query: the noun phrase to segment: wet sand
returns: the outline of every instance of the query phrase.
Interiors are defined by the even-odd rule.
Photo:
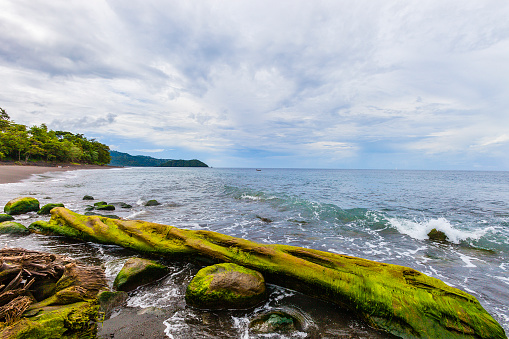
[[[103,169],[114,168],[109,166],[87,165],[70,165],[58,167],[44,166],[33,166],[11,165],[0,165],[0,184],[19,182],[19,181],[30,178],[34,174],[38,174],[50,172],[65,171],[75,170],[82,169]]]

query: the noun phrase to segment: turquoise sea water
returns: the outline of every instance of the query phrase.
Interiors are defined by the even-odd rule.
[[[114,213],[124,218],[146,220],[191,229],[206,229],[265,243],[282,243],[356,256],[378,261],[411,267],[476,296],[486,310],[509,332],[509,172],[431,171],[347,170],[265,169],[168,168],[127,168],[104,170],[88,170],[40,175],[21,183],[0,185],[0,205],[17,196],[32,195],[44,202],[61,202],[74,211],[83,213],[86,203],[82,198],[86,193],[106,202],[124,202],[134,206],[130,209],[117,208]],[[185,265],[177,266],[164,282],[143,288],[130,296],[128,306],[132,308],[157,308],[165,311],[161,324],[165,337],[182,338],[204,337],[257,338],[246,327],[250,317],[267,309],[290,307],[304,314],[314,331],[293,333],[286,337],[315,337],[332,338],[344,335],[356,337],[383,337],[335,307],[310,301],[288,290],[273,286],[269,302],[256,310],[209,315],[205,322],[203,313],[187,308],[182,301],[186,283],[198,268]],[[129,254],[116,248],[89,244],[78,244],[36,235],[21,238],[2,234],[0,245],[54,251],[106,266],[111,281]],[[427,240],[427,234],[433,228],[444,231],[451,243],[438,243]],[[17,217],[25,225],[39,218],[35,214]],[[143,203],[150,199],[157,199],[163,205],[144,208]]]

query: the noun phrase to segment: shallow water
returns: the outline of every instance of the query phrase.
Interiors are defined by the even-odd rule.
[[[81,199],[86,194],[108,202],[124,202],[134,206],[129,209],[118,208],[113,213],[125,218],[146,220],[189,229],[206,229],[265,243],[280,243],[318,249],[411,267],[476,296],[486,310],[509,332],[509,203],[509,172],[346,170],[243,169],[179,168],[128,168],[104,170],[87,170],[39,175],[25,182],[0,185],[0,205],[17,196],[32,195],[42,203],[61,202],[74,211],[83,213],[87,202]],[[186,338],[200,337],[257,338],[247,327],[250,318],[269,309],[288,308],[301,313],[310,324],[307,331],[289,334],[290,338],[384,337],[336,306],[314,300],[292,291],[272,286],[270,301],[254,310],[230,312],[200,312],[186,307],[183,297],[186,284],[199,267],[184,263],[170,263],[173,272],[162,281],[139,289],[129,296],[129,317],[137,316],[139,321],[149,320],[163,337]],[[118,247],[76,242],[60,238],[35,235],[20,237],[0,235],[0,244],[10,247],[21,247],[65,254],[95,264],[104,264],[111,283],[127,257],[137,254]],[[433,227],[444,231],[452,242],[447,244],[428,241],[427,234]],[[25,226],[41,217],[34,214],[17,217]],[[163,205],[144,208],[143,203],[150,199],[157,199]],[[154,306],[160,313],[139,310],[153,310]]]

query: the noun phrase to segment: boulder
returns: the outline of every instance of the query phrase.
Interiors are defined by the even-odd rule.
[[[121,208],[125,208],[127,209],[132,208],[132,205],[127,204],[123,202],[122,202],[119,204]]]
[[[435,228],[434,228],[427,234],[430,240],[437,241],[441,241],[443,242],[448,241],[448,238],[446,234],[442,231],[438,230]]]
[[[85,212],[85,214],[83,215],[90,216],[99,216],[108,218],[113,219],[122,219],[119,216],[115,215],[100,214],[95,212]]]
[[[116,277],[114,281],[113,287],[120,291],[130,291],[142,285],[156,281],[166,275],[168,271],[167,267],[151,260],[139,258],[129,258]]]
[[[8,233],[13,234],[29,234],[30,232],[25,226],[19,223],[11,221],[5,221],[0,223],[0,234],[4,234]]]
[[[20,197],[10,201],[5,205],[4,210],[5,214],[14,215],[22,214],[30,212],[37,212],[39,209],[39,201],[32,197]]]
[[[95,207],[90,205],[86,205],[84,209],[86,210],[84,211],[91,211],[95,209]]]
[[[198,256],[217,261],[235,263],[258,271],[263,274],[268,283],[283,286],[330,302],[347,309],[373,327],[403,338],[432,338],[507,339],[504,330],[482,306],[474,296],[409,267],[377,262],[355,257],[312,249],[278,244],[264,244],[205,230],[188,230],[140,220],[116,220],[93,216],[82,216],[60,206],[51,210],[51,221],[38,223],[35,231],[47,234],[63,235],[75,239],[123,246],[143,253],[181,259],[187,258],[193,261]]]
[[[223,263],[206,267],[200,270],[192,280],[188,286],[186,292],[186,302],[190,305],[198,308],[209,309],[243,309],[252,307],[258,304],[266,298],[266,292],[265,281],[261,273],[233,263]]]
[[[100,201],[93,204],[95,207],[96,207],[104,205],[108,205],[107,202],[103,201]]]
[[[50,214],[51,209],[52,209],[55,207],[65,207],[64,204],[60,203],[51,203],[43,206],[37,213],[37,214],[41,215],[45,215]]]
[[[162,205],[156,200],[151,200],[147,201],[144,205],[145,206],[153,206]]]
[[[9,221],[14,220],[14,217],[10,216],[12,215],[4,214],[0,214],[0,222]]]
[[[127,299],[128,295],[125,291],[119,291],[115,292],[109,291],[103,291],[98,294],[97,298],[100,305],[101,313],[102,311],[105,315],[106,320],[110,316],[113,310],[124,305]]]
[[[93,197],[89,195],[85,195],[82,200],[94,200],[94,198]]]

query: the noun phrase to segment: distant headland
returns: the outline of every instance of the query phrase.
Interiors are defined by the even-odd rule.
[[[120,152],[116,151],[110,151],[111,160],[110,163],[111,166],[121,166],[144,167],[210,167],[202,161],[196,159],[188,160],[160,159],[155,158],[148,156],[134,156],[127,153]]]

